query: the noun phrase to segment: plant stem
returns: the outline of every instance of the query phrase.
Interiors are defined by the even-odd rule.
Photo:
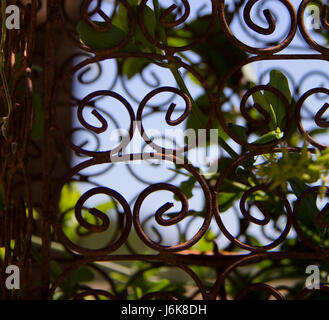
[[[188,96],[190,100],[192,105],[191,112],[196,118],[199,122],[199,123],[203,125],[202,119],[203,115],[198,105],[194,100],[185,83],[183,78],[180,73],[177,66],[174,64],[168,64],[168,67],[177,83],[178,87]],[[166,34],[163,29],[160,25],[160,15],[159,4],[158,0],[153,0],[154,11],[157,23],[157,29],[161,40],[166,46],[168,43]],[[218,137],[218,144],[234,159],[240,156],[220,137]]]
[[[185,83],[179,71],[177,66],[174,64],[170,64],[170,62],[167,66],[171,72],[177,83],[179,87],[184,93],[188,95],[191,101],[193,107],[197,107],[195,108],[198,109],[198,107],[185,84]],[[159,4],[158,0],[153,0],[154,11],[157,23],[156,27],[160,37],[161,40],[166,46],[168,43],[166,34],[163,29],[160,25],[160,15]]]
[[[196,117],[200,123],[202,123],[201,118],[202,118],[202,114],[198,106],[194,100],[187,87],[186,86],[184,81],[179,71],[177,66],[174,64],[168,64],[167,66],[171,72],[178,85],[179,88],[188,96],[190,100],[192,105],[192,109],[191,111]],[[161,40],[166,46],[168,43],[166,34],[163,29],[160,25],[160,15],[159,4],[158,0],[153,0],[154,11],[157,23],[157,29]]]

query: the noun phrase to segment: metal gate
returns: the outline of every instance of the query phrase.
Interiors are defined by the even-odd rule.
[[[2,299],[281,299],[326,299],[329,239],[327,235],[328,188],[326,178],[329,166],[327,147],[328,46],[328,7],[320,1],[291,1],[155,0],[76,1],[74,5],[65,0],[25,1],[2,1],[1,86],[1,201],[0,230]],[[17,265],[20,271],[20,286],[8,288],[9,265]],[[19,26],[15,25],[15,8],[19,10]]]

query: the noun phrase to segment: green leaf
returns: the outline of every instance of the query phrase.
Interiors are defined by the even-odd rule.
[[[277,117],[275,113],[274,109],[272,105],[266,98],[265,93],[264,94],[259,91],[257,91],[252,94],[252,95],[254,102],[264,109],[270,116],[271,122],[270,128],[273,130],[277,127],[278,127]],[[256,85],[253,83],[251,83],[250,88],[254,87]]]
[[[193,197],[193,190],[195,186],[196,180],[197,179],[193,176],[190,176],[190,177],[188,180],[184,181],[181,183],[179,188],[186,196],[189,199]],[[179,201],[178,197],[175,194],[174,199],[177,201]]]
[[[249,245],[254,246],[262,246],[261,242],[255,237],[249,234],[246,234],[246,241]]]
[[[221,184],[221,190],[225,190],[225,192],[230,193],[239,193],[243,191],[246,191],[248,188],[249,187],[244,184],[230,179],[224,179],[224,180]]]
[[[135,289],[135,299],[138,300],[142,298],[143,294],[143,292],[142,288],[141,288],[137,286],[133,289]]]
[[[229,123],[228,126],[232,133],[240,139],[244,141],[248,140],[247,139],[247,129],[245,127],[231,123]]]
[[[141,1],[142,0],[128,0],[128,3],[132,6],[139,5]]]
[[[85,267],[81,267],[77,269],[73,271],[72,271],[68,278],[73,284],[85,282],[89,282],[93,280],[94,278],[94,274],[89,268]]]
[[[216,237],[212,231],[210,230],[208,230],[205,234],[196,244],[191,247],[192,250],[197,250],[201,252],[204,252],[213,250],[213,241]]]
[[[266,100],[265,96],[262,92],[258,91],[255,91],[252,95],[254,102],[255,103],[256,103],[260,106],[265,110],[267,110],[269,105],[268,101]],[[250,88],[255,87],[256,85],[255,83],[251,82],[250,84]]]
[[[316,204],[317,197],[316,193],[312,193],[303,199],[299,207],[299,212],[298,217],[301,223],[312,231],[317,232],[318,228],[316,218],[319,213],[318,208]],[[291,179],[288,181],[295,195],[298,197],[305,191],[311,187],[297,179]]]
[[[146,52],[156,52],[156,49],[153,44],[150,43],[144,35],[141,28],[140,27],[139,22],[136,26],[134,36],[134,42],[137,47],[141,49],[141,51]],[[157,25],[156,21],[155,14],[151,8],[147,6],[146,5],[143,9],[143,22],[145,27],[147,31],[151,36],[153,38],[155,38],[155,32]],[[135,13],[136,21],[138,21],[138,9],[139,9],[137,6],[133,7],[134,13]]]
[[[81,267],[73,271],[65,278],[63,280],[60,285],[61,290],[62,288],[63,294],[63,299],[66,299],[71,296],[75,294],[75,293],[78,289],[80,284],[84,282],[89,282],[93,280],[94,278],[94,274],[89,268],[85,267]],[[56,280],[61,273],[62,273],[62,269],[58,263],[54,260],[53,259],[50,263],[50,267],[51,275],[52,280]]]
[[[132,40],[133,44],[143,51],[155,52],[156,49],[154,47],[145,37],[142,31],[138,22],[138,11],[139,7],[135,2],[132,6],[132,8],[136,21],[135,31]],[[126,7],[120,3],[119,8],[117,12],[112,19],[112,23],[125,32],[128,35],[130,22]],[[156,23],[155,13],[153,11],[148,5],[143,8],[143,22],[147,31],[153,38],[155,37]],[[137,51],[139,51],[136,47]]]
[[[131,58],[126,58],[124,62],[122,71],[124,75],[126,75],[128,80],[134,77],[136,74],[141,73],[141,72],[150,62],[149,60],[141,58],[137,58],[133,57]]]
[[[251,142],[254,144],[265,144],[271,142],[276,139],[278,140],[282,138],[284,134],[283,132],[277,130],[273,130],[265,134],[256,140],[257,141]]]
[[[308,196],[301,200],[299,207],[298,218],[301,228],[304,234],[313,242],[320,246],[327,248],[329,247],[329,243],[328,239],[329,233],[329,228],[321,228],[317,223],[316,219],[319,214],[319,210],[316,203],[317,199],[317,193],[312,193],[308,195]],[[297,179],[290,179],[289,183],[293,191],[297,197],[306,190],[310,188],[309,186],[302,182]]]
[[[202,64],[195,64],[193,68],[197,68],[198,72],[204,76],[208,83],[209,87],[213,85],[228,72],[234,66],[245,60],[247,58],[247,54],[242,50],[233,45],[228,39],[224,32],[220,23],[216,21],[213,26],[207,40],[202,42],[192,49],[202,60]],[[197,39],[203,35],[207,30],[212,20],[212,16],[208,14],[201,17],[198,17],[184,26],[184,29],[191,33],[187,39],[190,43],[192,39]],[[235,87],[243,77],[242,72],[236,72],[228,81],[227,85],[231,87]],[[169,30],[169,37],[175,37],[180,38],[183,40],[187,38],[184,35],[180,36],[178,30],[173,31]]]
[[[156,17],[154,12],[150,7],[146,5],[143,9],[143,21],[147,30],[149,34],[153,37],[155,36],[155,31],[157,26],[157,22]]]
[[[284,124],[284,120],[286,113],[285,106],[280,97],[276,95],[270,91],[264,89],[264,93],[257,91],[252,94],[253,99],[255,103],[262,107],[270,116],[271,120],[271,129],[278,127],[282,128]],[[288,80],[283,73],[277,70],[272,70],[270,73],[270,80],[268,85],[280,91],[287,99],[290,104],[292,99]],[[253,87],[256,85],[252,82],[249,87]]]
[[[84,20],[80,20],[76,28],[82,42],[87,46],[93,49],[110,49],[119,45],[126,38],[126,34],[124,31],[113,24],[109,30],[105,32],[101,32],[96,30],[91,26]],[[97,25],[104,28],[107,26],[107,22],[92,21]]]
[[[113,201],[107,201],[109,202],[105,202],[97,205],[95,208],[100,211],[104,213],[105,213],[115,208],[115,205]]]
[[[192,129],[196,131],[196,135],[199,129],[205,129],[207,126],[209,118],[208,114],[204,112],[199,112],[197,117],[195,113],[191,112],[186,122],[186,129]],[[208,97],[205,93],[204,95],[199,96],[195,101],[198,106],[203,110],[205,110],[209,109],[209,101]],[[218,129],[218,134],[222,139],[227,140],[229,137],[220,125],[218,121],[216,119],[213,124],[212,128],[217,129]]]
[[[51,260],[53,261],[50,261],[50,270],[52,278],[52,279],[56,279],[62,272],[62,270],[59,265],[55,260]]]
[[[125,34],[128,34],[129,30],[129,22],[127,10],[125,6],[121,3],[119,3],[117,12],[115,14],[113,17],[111,22],[119,28],[125,32]]]
[[[109,30],[104,32],[98,31],[93,28],[84,20],[80,20],[76,28],[82,42],[87,46],[93,49],[102,49],[100,50],[110,49],[117,46],[124,41],[129,31],[130,22],[128,13],[124,5],[120,4],[118,10],[112,20],[112,24]],[[146,39],[138,23],[135,25],[135,31],[133,36],[128,43],[122,50],[125,52],[155,52],[156,50],[152,44]],[[156,22],[155,14],[151,8],[146,5],[143,9],[143,19],[146,29],[151,36],[155,38],[155,32],[157,23]],[[133,1],[132,7],[136,21],[138,21],[138,6],[136,5],[136,1]],[[106,22],[92,21],[97,25],[105,28],[107,24]]]
[[[44,112],[42,104],[42,99],[39,93],[33,93],[32,97],[33,109],[34,114],[32,127],[31,136],[32,140],[37,140],[41,138],[43,134],[44,128]]]
[[[208,118],[204,113],[200,113],[199,117],[198,115],[197,117],[194,113],[190,113],[186,122],[186,129],[193,129],[197,131],[199,129],[204,129],[206,126],[209,119]]]
[[[132,295],[128,296],[128,299],[136,300],[138,297],[139,299],[143,296],[148,293],[162,291],[179,293],[183,291],[181,291],[181,285],[175,284],[172,280],[166,279],[153,279],[157,274],[157,269],[153,269],[143,272],[139,277],[135,277],[134,281],[132,281],[130,285],[133,290]],[[142,267],[138,267],[136,271],[135,275],[146,269]]]
[[[64,212],[70,209],[73,209],[81,196],[81,194],[78,189],[74,184],[65,184],[62,189],[60,198],[59,207],[61,212]]]
[[[4,247],[0,247],[0,260],[3,261],[5,260],[6,248]]]
[[[185,46],[189,44],[189,40],[188,39],[192,37],[192,36],[191,32],[185,29],[179,29],[177,30],[176,30],[174,35],[173,36],[169,36],[167,40],[168,40],[168,45],[171,46],[176,47],[180,47]]]
[[[163,279],[156,282],[157,283],[152,283],[152,287],[146,292],[159,292],[164,290],[169,287],[170,287],[171,283],[168,279]]]
[[[241,198],[241,193],[234,193],[220,192],[218,195],[218,200],[219,212],[222,213],[226,211],[230,208],[231,208],[235,200]]]
[[[288,80],[283,73],[277,70],[272,70],[270,73],[270,81],[268,85],[276,89],[282,93],[286,98],[290,105],[292,97],[289,86]],[[286,112],[285,106],[280,97],[269,91],[265,90],[264,95],[267,101],[273,108],[279,127],[282,128]]]
[[[269,112],[271,120],[272,128],[273,129],[277,128],[278,126],[277,118],[273,107],[270,103],[269,105]]]

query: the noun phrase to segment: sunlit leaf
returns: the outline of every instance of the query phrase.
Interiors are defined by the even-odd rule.
[[[271,142],[275,140],[278,140],[282,138],[284,134],[283,132],[277,130],[273,130],[265,134],[253,142],[251,143],[256,144],[265,144]]]
[[[220,192],[218,195],[218,202],[219,212],[221,213],[226,211],[230,208],[231,208],[234,202],[241,197],[241,194],[239,193],[234,193]]]
[[[146,59],[140,58],[131,57],[124,60],[122,71],[124,75],[126,75],[128,80],[132,78],[136,75],[140,73],[150,62],[150,61]]]
[[[270,82],[267,84],[272,87],[273,87],[282,93],[287,99],[290,105],[292,97],[290,91],[288,79],[286,77],[283,73],[277,70],[272,70],[270,73]],[[284,121],[286,114],[286,109],[285,105],[279,96],[276,95],[270,91],[264,90],[264,95],[267,101],[273,108],[274,112],[276,116],[277,122],[281,129],[283,127]]]
[[[60,198],[59,207],[61,211],[61,212],[65,212],[66,210],[74,208],[77,202],[81,196],[81,194],[77,187],[73,184],[65,184],[62,189]]]
[[[191,249],[196,250],[202,252],[212,251],[213,249],[213,241],[215,238],[216,237],[214,233],[210,230],[208,230],[202,238],[194,245],[193,245]]]
[[[80,20],[76,28],[79,35],[81,41],[87,46],[93,49],[110,49],[115,47],[119,45],[123,42],[127,35],[123,30],[112,24],[110,29],[104,32],[96,30],[84,20]],[[105,29],[107,25],[106,22],[92,21],[97,25]],[[125,49],[129,51],[134,49],[132,43],[129,43]]]

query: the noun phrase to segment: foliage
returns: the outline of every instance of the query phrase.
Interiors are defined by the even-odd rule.
[[[257,174],[262,177],[265,183],[270,182],[273,189],[279,186],[285,190],[287,182],[293,179],[297,179],[302,182],[309,183],[314,183],[321,179],[323,187],[326,185],[329,165],[329,149],[322,151],[316,150],[314,157],[305,145],[301,152],[289,152],[284,148],[282,157],[280,157],[275,154],[270,154],[265,162],[257,166]]]
[[[266,146],[270,144],[280,145],[282,153],[266,153],[258,157],[250,157],[223,180],[218,195],[218,206],[220,214],[232,209],[248,189],[261,184],[268,186],[270,193],[259,190],[249,195],[247,199],[248,204],[254,204],[270,213],[271,219],[276,224],[285,212],[283,203],[277,193],[298,196],[313,184],[322,179],[321,197],[324,197],[329,165],[328,151],[315,150],[311,152],[305,143],[301,152],[292,152],[285,146],[296,146],[298,142],[303,142],[302,137],[298,136],[295,119],[290,119],[289,132],[284,133],[288,120],[287,113],[294,114],[295,103],[286,76],[280,70],[272,70],[269,74],[269,81],[266,90],[256,90],[251,95],[254,104],[247,103],[245,112],[251,121],[241,122],[241,114],[233,106],[223,114],[228,122],[228,129],[240,140],[259,146]],[[216,21],[211,33],[206,41],[191,49],[201,59],[202,65],[188,61],[194,69],[205,78],[211,92],[216,92],[218,83],[231,68],[247,58],[247,54],[231,44],[221,29],[220,23]],[[129,80],[141,73],[151,62],[170,70],[180,89],[190,97],[192,104],[192,111],[186,122],[186,129],[197,129],[208,127],[210,104],[206,91],[194,100],[178,68],[173,65],[145,58],[118,58],[123,75]],[[153,1],[155,11],[146,5],[144,12],[144,22],[148,32],[165,44],[183,46],[204,33],[211,19],[210,15],[205,15],[185,24],[184,28],[164,29],[159,22],[159,13],[162,9],[157,6],[158,1]],[[278,263],[274,261],[260,262],[255,270],[265,270],[256,277],[250,269],[243,272],[236,270],[230,277],[230,283],[226,288],[228,293],[234,296],[244,287],[251,283],[264,282],[274,279],[297,278],[304,274],[302,266],[291,260]],[[125,7],[119,4],[118,14],[112,23],[112,28],[105,32],[101,33],[93,29],[83,21],[79,22],[77,30],[83,43],[94,49],[110,49],[119,44],[128,36],[129,20]],[[318,244],[327,242],[328,228],[318,228],[316,220],[319,213],[316,194],[304,199],[298,219],[301,227],[312,241]],[[205,176],[210,186],[239,155],[229,144],[230,139],[216,118],[211,128],[218,129],[219,143],[229,156],[220,157],[217,172]],[[137,299],[155,289],[167,291],[172,288],[170,282],[164,280],[156,285],[150,282],[147,271],[142,271],[145,266],[140,265],[137,272],[144,274],[134,284],[130,298]],[[162,54],[161,50],[154,48],[143,35],[138,24],[135,32],[125,47],[120,50],[124,52],[150,52]],[[246,88],[253,89],[257,84],[247,80],[242,72],[236,72],[226,84],[233,94],[240,95]],[[194,176],[184,172],[177,164],[175,171],[185,176],[179,187],[188,199],[193,198],[197,182]],[[216,236],[209,231],[192,249],[202,252],[213,250]],[[285,250],[300,249],[301,243],[296,239],[288,239],[280,246]],[[260,246],[262,241],[247,230],[245,240],[249,245]],[[195,266],[194,271],[207,283],[207,270]],[[247,295],[246,299],[267,299],[263,291]],[[189,211],[190,216],[203,217],[205,212],[204,207],[200,212]],[[297,280],[287,297],[293,292],[297,292],[302,284]],[[193,75],[189,74],[190,79],[198,85],[202,85]],[[136,17],[138,3],[133,1],[133,11]],[[189,59],[181,53],[177,53],[175,57],[179,59]],[[229,97],[223,96],[223,101],[229,102]],[[100,26],[106,27],[104,23],[94,22]],[[176,17],[172,12],[170,17],[173,21]],[[168,213],[168,217],[176,215]],[[174,201],[179,199],[174,195]],[[122,275],[117,278],[122,281]]]

